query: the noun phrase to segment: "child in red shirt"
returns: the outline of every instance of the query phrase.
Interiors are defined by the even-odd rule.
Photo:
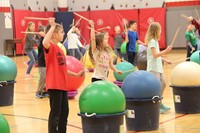
[[[49,24],[46,28],[46,36],[44,37],[43,44],[45,53],[46,65],[46,88],[49,95],[50,105],[50,109],[48,125],[48,129],[49,133],[66,133],[67,120],[69,111],[68,105],[67,90],[67,74],[76,76],[80,76],[83,74],[83,70],[78,73],[74,73],[68,70],[67,71],[66,59],[62,50],[58,47],[57,43],[62,41],[63,39],[64,34],[63,27],[60,25],[55,23],[55,18],[49,18]]]

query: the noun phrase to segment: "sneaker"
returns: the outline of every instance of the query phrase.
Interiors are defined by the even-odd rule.
[[[49,95],[47,92],[43,92],[42,95],[43,97],[47,97],[48,99]]]
[[[36,98],[41,99],[43,98],[43,95],[40,93],[36,93]]]
[[[165,111],[166,110],[160,109],[160,114],[163,114]]]
[[[162,109],[166,111],[170,110],[170,108],[166,106],[164,106],[161,102],[160,107],[160,109]]]

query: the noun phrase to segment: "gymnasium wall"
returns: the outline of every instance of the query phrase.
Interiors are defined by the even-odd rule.
[[[185,34],[187,27],[187,22],[188,22],[186,18],[181,17],[181,14],[183,14],[187,16],[193,16],[196,20],[197,18],[199,19],[195,10],[197,10],[200,15],[200,6],[190,6],[192,7],[186,6],[188,7],[175,7],[167,8],[166,17],[166,43],[168,46],[171,42],[178,27],[179,25],[180,27],[180,31],[178,35],[176,41],[175,39],[174,47],[179,48],[185,48],[186,46]]]
[[[0,12],[0,55],[4,53],[4,42],[5,38],[10,39],[14,36],[13,35],[12,28],[9,27],[8,29],[5,25],[5,23],[7,20],[8,18],[8,22],[10,18],[11,20],[10,16],[8,17],[6,12]]]

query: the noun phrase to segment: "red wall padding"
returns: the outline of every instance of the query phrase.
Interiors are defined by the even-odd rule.
[[[172,7],[185,6],[193,6],[200,5],[200,0],[189,0],[191,1],[187,0],[189,1],[180,1],[170,2],[166,2],[166,7]]]
[[[160,48],[165,48],[166,46],[165,42],[166,40],[166,31],[165,33],[166,29],[165,30],[166,26],[166,20],[165,22],[166,16],[166,9],[164,8],[153,8],[149,9],[141,9],[139,13],[139,20],[140,32],[139,36],[143,42],[146,34],[146,32],[150,23],[154,21],[157,22],[159,22],[161,26],[161,37],[159,42]]]
[[[119,11],[113,10],[108,10],[104,11],[100,11],[82,12],[76,12],[79,14],[85,17],[94,21],[95,23],[95,30],[109,26],[112,28],[107,30],[111,35],[114,31],[114,27],[117,25],[118,25],[122,28],[121,29],[123,33],[123,19],[130,20],[138,20],[138,10],[117,10]],[[78,27],[81,31],[82,35],[86,38],[87,42],[88,43],[89,43],[89,39],[90,35],[89,36],[90,31],[87,28],[87,26],[89,26],[87,21],[83,20],[81,20],[80,24]],[[109,45],[110,44],[112,48],[113,46],[113,39],[110,35],[109,41]],[[79,17],[75,15],[74,14],[75,19],[75,23],[81,17]]]
[[[160,46],[160,48],[164,48],[166,47],[165,40],[165,29],[166,25],[165,23],[166,9],[164,8],[153,8],[149,9],[144,9],[136,10],[138,9],[132,10],[117,10],[101,11],[81,12],[76,12],[79,14],[89,19],[92,19],[95,23],[95,29],[98,29],[103,27],[110,26],[111,28],[111,30],[107,30],[110,34],[114,32],[114,28],[116,25],[120,25],[122,30],[123,30],[123,20],[125,19],[129,21],[130,20],[135,20],[138,24],[138,29],[139,39],[143,41],[150,22],[152,21],[156,21],[160,23],[162,28],[162,32],[160,42],[159,40]],[[89,26],[87,21],[83,20],[81,20],[80,24],[78,27],[81,31],[82,35],[86,38],[87,42],[88,44],[89,42],[89,31],[87,28],[87,26]],[[113,39],[111,36],[108,43],[113,47]],[[78,21],[79,17],[75,15],[75,22]]]
[[[26,17],[39,17],[43,18],[54,17],[54,12],[34,12],[27,10],[15,10],[13,11],[14,15],[13,13],[14,19],[13,18],[14,22],[14,26],[15,28],[14,32],[15,38],[20,38],[24,39],[24,34],[20,33],[23,31],[26,31],[27,26],[28,22],[32,21],[34,22],[36,27],[36,31],[38,31],[38,26],[41,25],[46,26],[48,22],[49,21],[43,20],[27,20],[23,18]],[[22,49],[24,47],[20,45],[22,44],[17,44],[16,47],[16,54],[22,54]],[[24,40],[23,43],[22,45],[24,45]]]

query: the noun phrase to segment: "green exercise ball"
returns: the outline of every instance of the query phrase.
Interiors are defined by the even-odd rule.
[[[0,115],[0,133],[10,133],[10,130],[9,125],[7,121],[3,115],[1,113]]]
[[[38,54],[38,48],[37,48],[35,49],[34,49],[37,54]]]
[[[116,85],[110,82],[106,81],[97,81],[87,86],[81,94],[79,100],[79,106],[81,113],[86,113],[90,114],[94,113],[99,114],[113,114],[123,112],[125,109],[125,97],[123,93],[120,88]]]
[[[6,56],[2,55],[0,55],[0,81],[11,81],[15,80],[15,79],[17,75],[17,69],[16,65],[13,61],[13,60]]]
[[[138,53],[139,49],[138,43],[137,42],[135,46],[136,48],[136,53]]]
[[[195,51],[192,55],[191,54],[190,61],[195,62],[199,64],[200,64],[200,50],[197,50],[199,51]]]
[[[126,48],[127,44],[125,40],[121,45],[120,50],[122,54],[126,54]]]
[[[122,74],[118,74],[114,72],[114,76],[117,81],[123,81],[131,72],[135,71],[135,68],[131,63],[127,62],[120,62],[120,63],[116,65],[116,69],[119,70],[120,70],[124,73]]]

